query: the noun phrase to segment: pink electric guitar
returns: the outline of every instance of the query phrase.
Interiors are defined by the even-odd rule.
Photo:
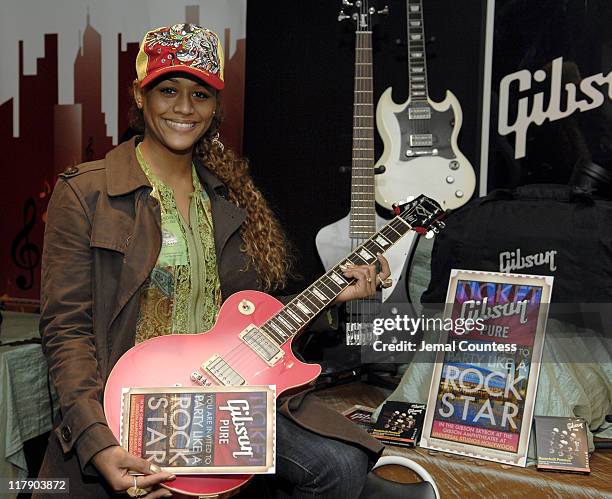
[[[278,395],[308,384],[317,378],[321,370],[320,366],[302,363],[294,355],[291,348],[292,338],[304,328],[315,316],[338,296],[353,281],[344,277],[339,266],[348,263],[359,265],[370,264],[376,260],[376,252],[384,253],[411,230],[421,233],[429,231],[438,232],[444,225],[440,220],[444,213],[436,202],[424,196],[419,197],[403,206],[403,211],[348,256],[285,306],[273,297],[259,291],[241,291],[230,296],[221,307],[215,326],[208,333],[160,336],[143,342],[132,348],[121,357],[114,367],[107,382],[104,397],[104,410],[110,428],[118,439],[120,430],[122,387],[139,387],[237,385],[265,385],[274,384]],[[248,481],[252,475],[209,475],[182,475],[163,485],[173,491],[184,495],[209,496],[225,494],[237,489]]]

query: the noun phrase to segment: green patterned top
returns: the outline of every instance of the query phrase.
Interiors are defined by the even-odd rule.
[[[137,158],[153,189],[151,195],[160,201],[162,241],[161,250],[154,268],[142,289],[136,332],[136,343],[160,335],[204,332],[212,327],[221,304],[221,293],[217,267],[210,201],[199,180],[194,166],[191,167],[194,191],[191,197],[189,212],[190,225],[184,219],[177,207],[173,191],[153,174],[142,154],[139,144],[136,148]]]

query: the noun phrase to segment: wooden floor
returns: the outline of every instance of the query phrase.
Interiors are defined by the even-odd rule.
[[[432,476],[436,482],[442,498],[452,497],[465,498],[481,497],[488,498],[570,498],[575,499],[612,497],[612,450],[598,450],[590,456],[591,475],[544,472],[538,471],[533,467],[522,468],[419,448],[406,448],[387,445],[384,455],[401,455],[413,460],[425,468]],[[388,391],[362,382],[355,382],[343,385],[316,391],[317,396],[331,407],[341,412],[355,405],[363,405],[375,408],[386,399]],[[404,483],[408,483],[420,480],[415,474],[407,470],[395,466],[381,471],[380,475],[388,479]]]

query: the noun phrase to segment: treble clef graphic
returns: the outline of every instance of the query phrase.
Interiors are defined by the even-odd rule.
[[[11,248],[11,256],[14,263],[21,269],[25,270],[28,274],[17,276],[16,283],[19,289],[28,290],[32,288],[34,281],[34,269],[38,266],[40,258],[40,252],[38,247],[29,240],[28,236],[35,224],[36,216],[36,206],[33,198],[29,198],[25,203],[23,208],[24,224],[23,230],[19,231],[12,243]]]

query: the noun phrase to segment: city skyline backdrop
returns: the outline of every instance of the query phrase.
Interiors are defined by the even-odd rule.
[[[145,32],[155,27],[181,22],[192,21],[197,18],[203,25],[218,33],[224,43],[224,51],[231,56],[235,54],[239,40],[246,39],[246,0],[175,0],[171,2],[155,0],[54,0],[3,0],[0,7],[0,104],[12,98],[19,108],[19,56],[17,50],[17,41],[23,41],[23,74],[29,76],[37,74],[37,61],[45,55],[45,34],[58,34],[58,74],[63,76],[58,81],[58,105],[75,103],[73,69],[77,48],[84,45],[86,18],[90,18],[90,25],[101,36],[102,110],[108,118],[108,135],[112,137],[114,145],[122,133],[117,128],[117,107],[118,91],[115,84],[118,78],[118,60],[117,35],[121,35],[121,50],[126,51],[128,43],[140,43]],[[15,136],[19,136],[20,129],[19,116],[15,115],[13,124]],[[224,32],[228,28],[232,36],[224,41]]]
[[[113,83],[105,83],[104,47],[110,44],[94,26],[93,9],[84,8],[85,14],[79,25],[79,44],[72,47],[73,56],[71,70],[62,69],[60,60],[62,33],[40,33],[44,42],[42,56],[36,57],[33,70],[27,71],[27,42],[19,37],[12,44],[17,55],[17,89],[14,96],[0,102],[0,145],[5,153],[0,158],[0,207],[3,229],[0,233],[0,296],[37,299],[39,294],[39,274],[46,207],[57,176],[67,167],[86,161],[102,158],[128,130],[128,110],[131,102],[130,91],[135,75],[134,64],[140,41],[126,40],[123,33],[117,32],[111,37],[115,48],[115,57],[105,57],[116,62]],[[221,129],[222,140],[230,147],[241,153],[244,103],[245,38],[237,39],[231,28],[212,27],[220,36],[224,46],[226,85],[224,92],[224,111],[227,125]],[[182,14],[176,22],[190,22],[199,24],[202,16],[201,4],[221,3],[190,1],[191,5],[184,5]],[[59,89],[63,86],[72,88],[72,102],[62,102]],[[105,93],[115,95],[114,106],[103,107]],[[242,18],[244,34],[246,19],[239,8],[235,15]],[[244,0],[229,1],[236,6],[246,6]],[[124,14],[117,10],[114,15],[120,18]],[[5,76],[5,60],[0,59]],[[74,0],[66,0],[62,3],[74,3]],[[139,34],[141,38],[148,27]],[[5,87],[1,95],[7,95]],[[107,91],[113,86],[114,92]]]

